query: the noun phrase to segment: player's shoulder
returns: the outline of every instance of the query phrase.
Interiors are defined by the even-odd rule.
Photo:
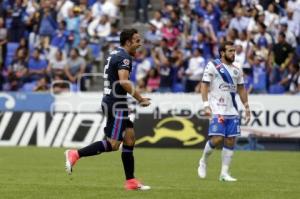
[[[131,58],[132,59],[130,55],[128,53],[121,49],[117,49],[113,51],[109,54],[114,58],[112,59],[115,59],[117,61],[121,61],[128,60],[130,63]]]
[[[221,63],[219,59],[213,59],[209,61],[208,61],[206,65],[207,68],[214,69],[214,68],[219,66],[220,64],[221,66]]]
[[[236,70],[238,73],[238,74],[242,75],[243,71],[242,67],[239,67],[233,64],[232,65],[232,66],[235,72]]]

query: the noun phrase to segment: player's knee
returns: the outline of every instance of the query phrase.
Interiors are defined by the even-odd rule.
[[[135,144],[135,137],[126,137],[128,138],[124,139],[124,141],[123,141],[125,145],[130,146],[134,146]]]
[[[229,147],[233,147],[235,144],[235,138],[225,138],[224,143],[225,146]]]
[[[111,147],[112,147],[112,151],[117,151],[119,149],[121,142],[117,141],[110,141]]]
[[[216,137],[212,137],[211,140],[211,141],[214,146],[218,146],[221,145],[222,141],[223,143],[223,137],[221,136],[214,136]]]
[[[125,134],[123,140],[124,144],[128,146],[134,146],[135,142],[135,134],[133,128],[127,128],[125,132]]]

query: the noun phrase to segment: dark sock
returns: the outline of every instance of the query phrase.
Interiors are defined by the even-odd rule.
[[[134,163],[133,148],[134,148],[133,146],[129,146],[123,145],[122,152],[122,160],[125,173],[126,179],[127,180],[134,178]]]
[[[109,141],[105,140],[101,141],[99,141],[85,147],[78,150],[79,157],[83,157],[96,155],[100,154],[104,152],[108,152],[112,151],[112,147]]]

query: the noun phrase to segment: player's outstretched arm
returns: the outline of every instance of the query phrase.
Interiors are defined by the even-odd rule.
[[[134,97],[139,103],[141,106],[145,107],[150,105],[150,100],[149,98],[145,98],[141,96],[139,92],[135,89],[131,81],[127,80],[129,79],[129,71],[124,69],[120,69],[122,70],[118,70],[118,73],[120,84],[124,89],[128,93]]]
[[[245,108],[246,114],[246,125],[250,120],[250,110],[248,102],[248,95],[246,90],[243,84],[238,84],[237,86],[237,90],[239,94],[241,100]]]

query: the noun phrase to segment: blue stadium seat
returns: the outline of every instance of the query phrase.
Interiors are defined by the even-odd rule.
[[[269,93],[272,94],[284,94],[285,90],[285,89],[282,85],[276,84],[275,85],[271,85],[269,89]]]

